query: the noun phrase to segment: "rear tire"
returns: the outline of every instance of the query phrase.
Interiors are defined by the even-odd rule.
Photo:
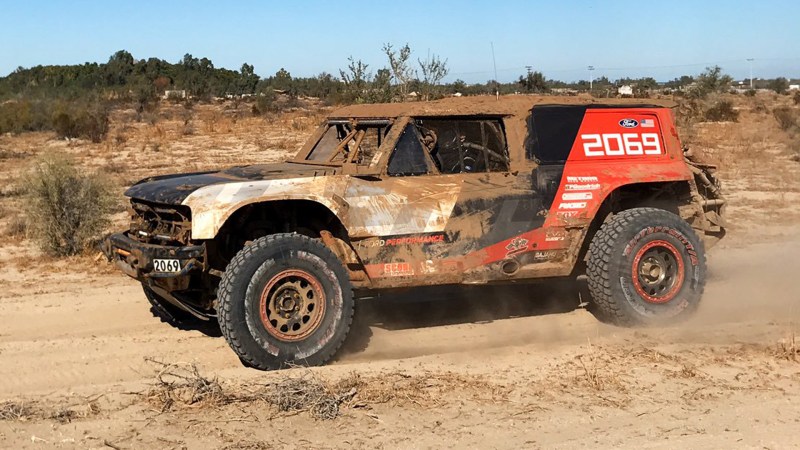
[[[619,213],[601,227],[590,243],[587,267],[588,285],[592,300],[590,309],[600,320],[626,326],[665,324],[685,319],[697,309],[704,289],[706,273],[705,254],[702,242],[688,223],[675,214],[657,208],[635,208]]]
[[[347,272],[335,254],[318,240],[296,234],[276,234],[260,238],[245,246],[232,260],[226,269],[218,289],[218,319],[222,333],[244,364],[262,370],[278,369],[293,365],[315,366],[324,364],[334,355],[344,341],[352,322],[354,307],[352,290]]]

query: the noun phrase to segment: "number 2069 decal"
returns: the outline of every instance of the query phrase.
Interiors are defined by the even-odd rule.
[[[582,134],[584,154],[588,157],[617,156],[657,155],[662,154],[662,149],[658,133],[611,133],[609,134]]]

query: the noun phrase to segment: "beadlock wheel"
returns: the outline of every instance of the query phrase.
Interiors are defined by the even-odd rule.
[[[681,320],[692,314],[698,307],[705,286],[705,259],[703,243],[689,224],[676,214],[656,208],[636,208],[620,212],[607,221],[593,237],[588,250],[587,269],[588,286],[591,297],[589,310],[602,321],[628,326],[665,324]]]
[[[285,270],[272,277],[263,290],[260,300],[261,321],[265,328],[270,334],[283,341],[290,342],[304,339],[314,332],[319,326],[325,311],[325,295],[319,281],[311,274],[302,270]]]
[[[636,254],[632,265],[633,272],[632,277],[635,289],[645,301],[657,304],[668,302],[673,299],[682,286],[684,277],[684,269],[682,257],[675,246],[664,240],[657,240],[646,243]]]
[[[247,366],[264,370],[284,368],[298,365],[311,366],[323,364],[333,357],[344,341],[352,322],[354,310],[354,299],[348,273],[338,257],[320,241],[300,234],[286,233],[262,237],[245,246],[230,262],[220,282],[217,304],[220,330],[232,348]]]

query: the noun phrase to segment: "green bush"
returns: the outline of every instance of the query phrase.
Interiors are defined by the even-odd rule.
[[[114,198],[108,184],[96,174],[88,174],[74,166],[71,161],[62,156],[49,155],[38,159],[24,184],[28,197],[24,211],[29,233],[46,253],[56,256],[74,255],[83,252],[100,236],[109,222],[109,216],[114,206]]]
[[[734,122],[738,121],[739,112],[734,109],[732,101],[728,100],[719,100],[704,111],[704,118],[706,121],[717,122],[724,122],[729,121]]]

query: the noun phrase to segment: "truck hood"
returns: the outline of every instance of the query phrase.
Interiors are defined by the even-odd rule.
[[[337,174],[338,168],[286,162],[284,163],[241,166],[215,172],[201,172],[158,176],[146,178],[133,185],[125,192],[125,196],[135,199],[162,204],[180,204],[193,192],[203,187],[215,184],[276,179],[301,178]]]

